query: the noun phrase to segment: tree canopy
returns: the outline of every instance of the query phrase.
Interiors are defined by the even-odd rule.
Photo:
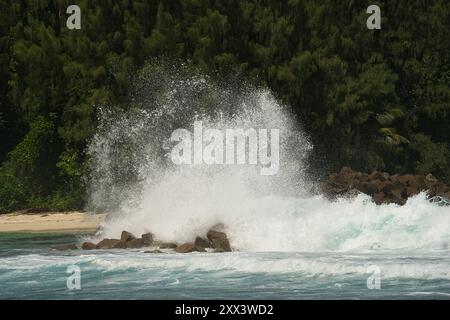
[[[72,3],[66,0],[0,0],[0,200],[0,212],[29,207],[64,209],[83,207],[85,197],[83,181],[86,160],[85,147],[96,129],[95,107],[103,102],[127,106],[130,77],[154,57],[187,61],[203,72],[217,75],[238,72],[255,84],[269,87],[276,96],[292,109],[309,135],[315,148],[311,156],[311,171],[317,175],[325,174],[346,164],[364,172],[376,169],[397,173],[431,173],[450,183],[450,3],[445,0],[421,1],[392,0],[374,2],[381,7],[382,30],[368,30],[366,26],[368,4],[360,1],[268,0],[183,0],[166,1],[120,0],[76,1],[82,12],[81,30],[69,30],[66,26],[66,8]]]

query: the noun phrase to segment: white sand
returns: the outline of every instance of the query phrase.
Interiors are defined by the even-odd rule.
[[[98,228],[105,218],[106,214],[96,214],[81,212],[61,212],[35,213],[31,214],[22,212],[18,212],[0,215],[0,232],[9,232],[30,231],[34,232],[55,231],[94,231]]]

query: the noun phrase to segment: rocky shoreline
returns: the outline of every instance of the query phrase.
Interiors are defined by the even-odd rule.
[[[440,205],[450,206],[450,187],[437,179],[432,174],[424,175],[391,175],[385,172],[374,171],[370,174],[354,171],[348,167],[343,167],[340,172],[331,174],[327,180],[321,183],[319,192],[331,200],[342,197],[352,197],[361,193],[371,196],[376,205],[391,204],[404,205],[409,198],[422,192],[426,193],[429,200]],[[231,247],[223,224],[216,224],[205,235],[197,236],[194,241],[185,243],[165,242],[160,241],[154,237],[153,233],[146,233],[138,237],[127,231],[122,231],[120,239],[105,238],[97,243],[89,242],[84,242],[80,244],[72,243],[51,247],[57,250],[99,250],[152,248],[144,253],[162,253],[168,250],[178,253],[205,252],[229,252],[233,251]]]
[[[153,234],[151,233],[142,234],[140,238],[127,231],[122,231],[120,239],[115,239],[105,238],[96,244],[92,242],[84,242],[80,245],[73,243],[55,246],[51,247],[56,250],[75,250],[80,249],[84,250],[119,249],[128,249],[153,248],[153,250],[145,251],[143,253],[163,253],[162,249],[171,249],[178,253],[205,252],[231,252],[232,250],[229,241],[222,224],[218,224],[210,229],[207,233],[205,237],[201,236],[197,236],[194,242],[189,242],[180,244],[169,242],[163,242],[155,239]]]
[[[370,196],[377,205],[394,203],[400,205],[404,205],[409,197],[415,196],[421,192],[426,192],[428,198],[432,201],[450,204],[450,187],[437,179],[432,174],[424,175],[413,175],[409,174],[405,175],[391,175],[385,172],[373,171],[371,174],[353,171],[350,167],[343,167],[340,172],[329,175],[328,180],[321,183],[320,192],[330,199],[334,199],[345,196],[353,196],[359,193],[363,193]]]

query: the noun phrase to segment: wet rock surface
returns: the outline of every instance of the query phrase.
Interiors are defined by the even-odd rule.
[[[200,252],[204,252],[206,251],[205,248],[201,247],[198,246],[193,243],[185,243],[175,248],[175,252],[179,253],[183,253]]]
[[[136,237],[134,235],[127,231],[122,231],[120,240],[126,242],[136,239]]]
[[[96,245],[94,243],[90,242],[84,242],[83,244],[82,242],[81,248],[84,250],[92,250],[96,249]]]
[[[144,253],[157,254],[158,254],[165,253],[159,250],[150,250],[148,251],[144,251]]]
[[[177,247],[177,244],[175,243],[171,243],[171,242],[169,243],[161,243],[159,246],[160,249],[173,249]]]
[[[226,227],[222,224],[217,224],[210,229],[205,236],[197,236],[194,241],[181,244],[173,242],[163,242],[155,239],[153,233],[146,233],[141,235],[141,238],[138,238],[128,231],[122,231],[120,239],[114,239],[106,238],[95,244],[91,242],[83,242],[80,248],[84,250],[103,249],[139,249],[145,247],[152,247],[156,249],[143,252],[148,253],[164,253],[159,250],[172,250],[178,253],[205,252],[209,251],[218,252],[228,252],[232,251],[228,238],[225,232]],[[60,250],[72,250],[77,249],[76,244],[71,244],[67,245],[62,245]]]
[[[348,167],[343,167],[340,172],[331,174],[327,180],[321,184],[321,192],[331,199],[334,199],[343,196],[355,195],[359,192],[369,195],[377,205],[394,203],[401,205],[405,204],[408,198],[418,194],[423,191],[427,193],[427,195],[430,199],[437,196],[441,197],[445,199],[450,199],[450,186],[438,181],[432,174],[424,175],[412,175],[408,174],[404,175],[391,175],[385,172],[374,171],[370,174],[366,173],[357,172]]]
[[[121,241],[122,240],[116,239],[104,239],[100,241],[96,246],[97,249],[112,249],[117,247]]]
[[[214,230],[211,230],[207,232],[207,237],[211,243],[213,248],[217,250],[215,251],[222,252],[231,252],[231,247],[229,241],[225,232],[218,231]]]
[[[152,245],[154,240],[153,241],[154,237],[152,233],[145,233],[147,234],[142,234],[141,238],[142,238],[144,246],[145,245]]]
[[[207,248],[212,248],[212,245],[209,240],[202,237],[196,237],[195,241],[194,242],[195,245],[200,247]]]
[[[78,249],[77,245],[75,243],[71,243],[69,244],[65,244],[52,246],[51,248],[56,250],[63,251],[70,250],[74,250]]]

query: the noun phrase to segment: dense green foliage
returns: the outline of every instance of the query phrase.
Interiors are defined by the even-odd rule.
[[[29,207],[64,209],[83,206],[84,196],[83,177],[86,159],[85,148],[96,127],[95,106],[106,102],[110,105],[126,105],[129,77],[155,56],[189,62],[204,72],[219,75],[236,71],[258,85],[266,85],[299,116],[315,147],[311,160],[313,172],[324,174],[346,164],[365,172],[376,168],[392,172],[431,172],[443,180],[450,181],[450,3],[446,0],[419,1],[393,0],[375,2],[381,6],[382,30],[367,30],[366,25],[368,3],[361,1],[268,0],[264,1],[214,0],[155,1],[109,0],[76,0],[82,11],[82,30],[67,30],[66,25],[66,7],[74,1],[58,0],[0,0],[0,193],[0,212]]]

